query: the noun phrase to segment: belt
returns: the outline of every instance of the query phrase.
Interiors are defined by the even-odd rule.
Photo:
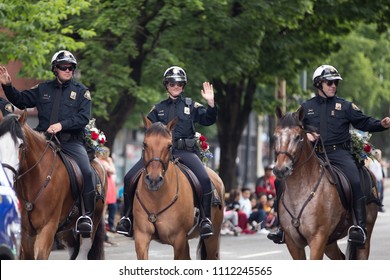
[[[343,143],[330,145],[326,145],[323,147],[319,142],[315,148],[315,152],[320,153],[330,152],[338,150],[349,150],[350,148],[350,147],[349,143],[345,143],[347,142]]]
[[[83,133],[81,132],[76,133],[60,132],[61,133],[57,133],[57,138],[58,138],[60,142],[67,142],[71,140],[77,140],[82,141],[83,139]]]
[[[195,150],[196,146],[196,141],[195,139],[179,138],[174,143],[174,148],[178,149],[179,150],[186,150],[191,151]]]

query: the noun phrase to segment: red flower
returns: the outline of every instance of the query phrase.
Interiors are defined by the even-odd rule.
[[[205,150],[208,148],[208,144],[204,141],[205,142],[201,142],[201,147],[204,151]]]
[[[91,133],[91,139],[93,140],[97,140],[99,138],[99,134],[93,131]]]
[[[99,140],[100,143],[104,145],[106,142],[107,141],[103,138]]]
[[[364,147],[363,148],[366,153],[370,153],[371,151],[371,146],[368,144],[364,144]]]
[[[207,140],[208,139],[204,136],[202,134],[199,138],[200,141],[203,142]]]

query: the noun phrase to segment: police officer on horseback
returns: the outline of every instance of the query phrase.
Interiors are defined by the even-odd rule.
[[[317,147],[325,146],[325,151],[319,150],[316,151],[320,157],[324,157],[325,152],[331,164],[339,168],[347,177],[351,185],[353,198],[352,205],[356,223],[349,231],[349,241],[364,246],[366,237],[366,200],[360,183],[358,167],[351,151],[351,142],[350,127],[351,125],[357,129],[368,132],[378,132],[386,130],[390,127],[390,118],[386,116],[383,120],[378,120],[363,114],[361,110],[353,103],[341,98],[336,95],[338,84],[342,79],[336,68],[330,65],[321,65],[315,71],[312,78],[314,87],[316,88],[316,96],[306,101],[301,105],[304,110],[304,116],[303,123],[305,127],[311,126],[318,129],[321,143]],[[276,243],[283,243],[283,233],[280,228],[277,232],[268,234],[268,238],[272,240]]]
[[[91,96],[88,88],[73,79],[74,73],[77,66],[77,62],[73,54],[66,50],[60,50],[53,55],[51,62],[51,69],[56,79],[43,82],[27,90],[19,91],[12,86],[11,82],[11,78],[5,67],[0,66],[0,81],[4,91],[9,101],[17,107],[22,109],[36,107],[38,111],[38,117],[39,123],[35,129],[40,132],[44,132],[49,136],[55,133],[61,144],[61,148],[63,152],[75,160],[80,168],[83,175],[83,199],[85,211],[85,215],[80,217],[77,221],[76,227],[76,231],[85,234],[89,234],[92,230],[92,221],[95,204],[96,195],[92,180],[92,173],[89,159],[84,144],[84,128],[88,123],[91,116]]]
[[[201,239],[213,235],[213,229],[210,217],[211,213],[212,187],[210,179],[203,164],[197,154],[197,148],[195,138],[195,128],[194,124],[198,123],[205,126],[210,126],[216,122],[217,112],[217,108],[214,103],[214,95],[213,86],[207,82],[203,83],[203,90],[200,92],[208,104],[207,108],[197,102],[193,102],[190,98],[186,98],[183,93],[187,82],[187,75],[181,67],[173,66],[165,70],[163,77],[163,84],[168,94],[168,98],[155,105],[151,111],[147,116],[152,123],[159,122],[166,124],[174,118],[178,118],[178,122],[175,127],[173,133],[173,156],[189,167],[189,168],[197,177],[202,187],[203,193],[201,201],[201,206],[203,209],[203,217],[200,224],[200,233]],[[132,223],[133,219],[132,212],[133,202],[136,185],[134,181],[134,177],[143,167],[143,161],[141,158],[126,175],[124,179],[124,186],[125,216],[121,218],[117,226],[117,232],[128,236],[132,236]]]

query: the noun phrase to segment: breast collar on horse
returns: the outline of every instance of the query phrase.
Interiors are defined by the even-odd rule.
[[[325,172],[325,166],[321,164],[320,166],[321,168],[320,176],[319,177],[314,188],[306,199],[297,217],[295,217],[285,204],[284,197],[284,191],[282,192],[281,199],[282,203],[284,207],[291,217],[291,223],[294,227],[298,229],[300,225],[300,218],[304,210],[308,204],[312,199],[317,191],[320,184],[322,178]],[[303,165],[314,155],[315,151],[315,147],[318,145],[319,139],[317,139],[314,144],[314,146],[311,153],[302,163],[298,165],[298,167]],[[296,161],[296,157],[294,157],[289,153],[286,151],[282,151],[277,153],[277,155],[280,154],[284,154],[288,156],[291,160],[293,164],[294,165]],[[326,155],[326,161],[325,165],[330,165],[328,157]],[[285,188],[287,187],[287,184],[285,180],[283,183]],[[321,140],[322,147],[324,148],[324,145]],[[301,145],[301,150],[303,146],[304,145]],[[304,140],[302,137],[302,141]]]

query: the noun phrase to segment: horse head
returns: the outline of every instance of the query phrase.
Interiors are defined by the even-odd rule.
[[[293,168],[302,152],[305,141],[308,139],[304,130],[302,120],[304,116],[302,106],[296,112],[283,114],[280,108],[275,109],[278,120],[274,133],[274,149],[276,161],[273,171],[276,176],[282,179],[293,174]]]
[[[21,158],[25,140],[24,134],[21,126],[25,123],[26,117],[26,110],[21,116],[14,114],[10,114],[0,119],[0,160],[5,168],[7,175],[11,178],[15,178],[19,171]],[[11,171],[14,174],[10,174]]]
[[[143,119],[145,128],[145,134],[143,144],[142,158],[143,158],[145,173],[146,174],[144,180],[150,191],[158,191],[163,184],[165,173],[169,167],[169,163],[172,159],[172,132],[177,122],[176,118],[171,121],[166,125],[165,125],[160,122],[153,123],[143,115]]]

